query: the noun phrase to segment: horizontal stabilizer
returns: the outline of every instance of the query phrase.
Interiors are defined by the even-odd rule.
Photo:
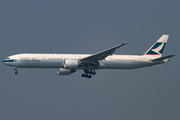
[[[150,60],[154,62],[155,61],[163,61],[164,60],[172,57],[176,55],[169,55],[162,57],[156,59]]]

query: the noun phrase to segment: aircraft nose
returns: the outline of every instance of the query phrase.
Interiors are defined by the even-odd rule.
[[[5,62],[5,58],[2,62],[4,63]]]
[[[1,62],[4,63],[6,66],[6,60],[5,59]]]
[[[2,63],[6,64],[6,60],[5,58],[2,62]]]
[[[2,62],[7,65],[12,63],[16,60],[14,59],[4,59]]]

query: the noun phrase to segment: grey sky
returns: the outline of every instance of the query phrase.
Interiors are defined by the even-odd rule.
[[[115,120],[119,119],[128,120],[161,120],[180,120],[180,91],[179,58],[180,18],[179,14],[180,8],[180,2],[177,0],[128,0],[93,0],[89,1],[81,0],[50,0],[33,0],[29,1],[25,0],[2,0],[0,3],[0,59],[1,61],[8,56],[19,53],[95,53],[123,42],[129,42],[131,43],[118,49],[114,54],[143,54],[161,35],[166,34],[170,35],[168,42],[164,51],[164,55],[173,54],[178,55],[171,59],[169,63],[156,66],[132,70],[101,70],[97,71],[97,75],[90,80],[81,78],[83,71],[79,71],[69,76],[59,76],[56,69],[19,69],[19,74],[16,76],[13,69],[0,63],[0,118],[2,120],[53,120],[59,119],[64,120]]]

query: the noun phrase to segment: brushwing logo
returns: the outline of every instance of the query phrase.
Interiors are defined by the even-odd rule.
[[[158,45],[160,46],[155,49],[153,49],[151,50],[159,54],[163,54],[159,52],[162,50],[162,49],[164,45],[164,43],[161,43],[161,45]]]
[[[164,42],[157,42],[147,53],[146,55],[161,55],[162,54],[166,43]]]

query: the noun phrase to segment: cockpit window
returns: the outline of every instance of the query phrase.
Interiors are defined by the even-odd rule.
[[[5,59],[11,59],[9,57]]]

